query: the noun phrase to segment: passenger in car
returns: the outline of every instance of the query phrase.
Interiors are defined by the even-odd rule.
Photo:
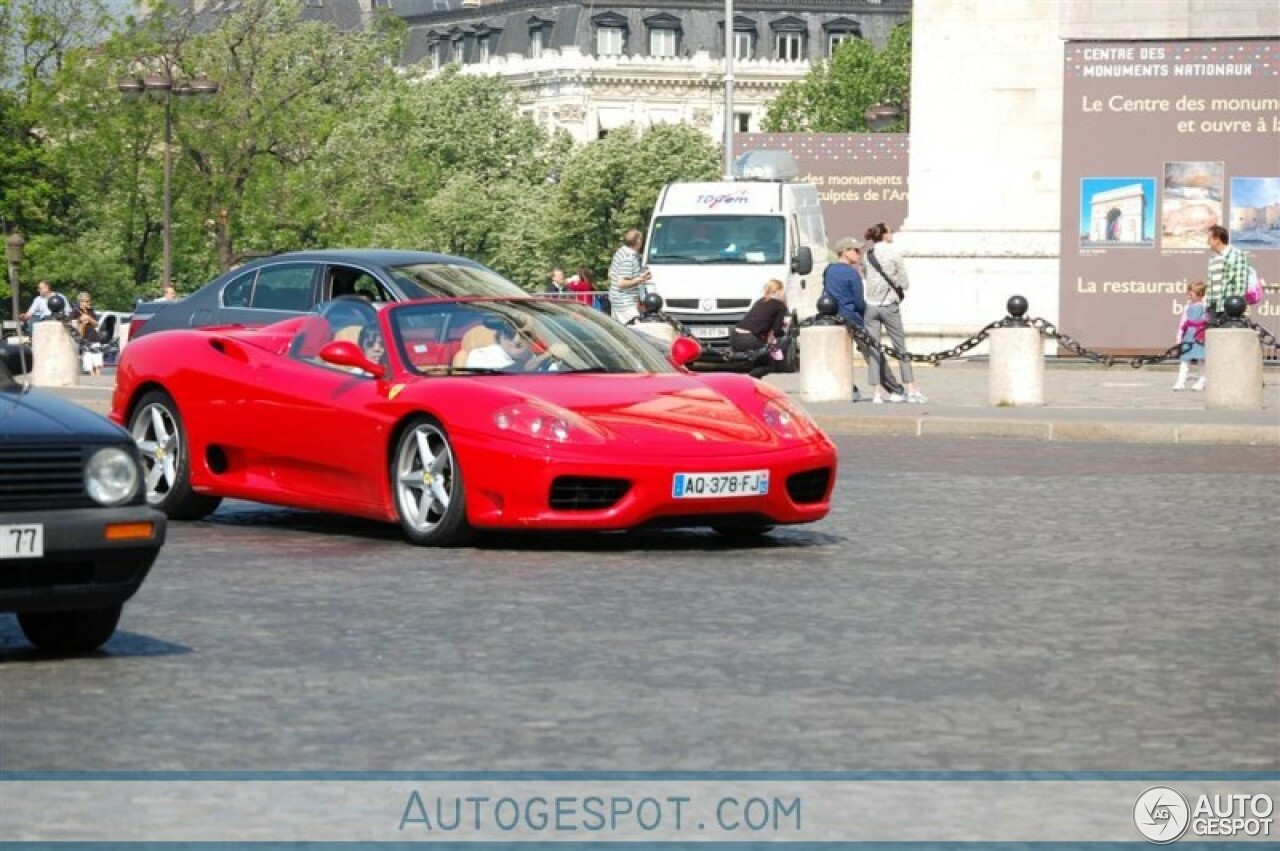
[[[359,337],[359,344],[366,358],[385,367],[386,363],[386,348],[381,334],[378,328],[373,326],[366,326],[361,331]]]

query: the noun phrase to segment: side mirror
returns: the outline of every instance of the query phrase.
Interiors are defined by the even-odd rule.
[[[791,271],[797,274],[805,275],[811,273],[813,268],[813,259],[811,249],[807,246],[802,246],[797,249],[791,261]]]
[[[342,340],[328,343],[319,351],[319,356],[324,362],[346,368],[359,368],[379,378],[385,377],[386,369],[383,365],[367,359],[358,345],[349,341]]]
[[[702,347],[698,341],[689,337],[678,337],[672,343],[669,358],[674,365],[682,367],[696,360],[702,354]]]

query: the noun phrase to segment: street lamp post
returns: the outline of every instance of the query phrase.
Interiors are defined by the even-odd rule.
[[[19,286],[18,268],[23,261],[25,240],[19,232],[15,231],[6,239],[5,248],[12,298],[12,316],[17,336],[21,338],[20,314],[21,312]]]
[[[725,0],[724,106],[723,149],[723,172],[725,180],[732,180],[734,176],[733,161],[734,155],[733,136],[735,128],[734,123],[734,64],[736,47],[734,25],[734,0]]]
[[[218,85],[204,78],[198,78],[188,83],[175,81],[170,69],[166,69],[165,73],[155,73],[122,81],[117,84],[118,91],[127,96],[154,95],[163,98],[164,112],[163,192],[162,248],[163,252],[162,287],[172,286],[172,163],[173,97],[208,96],[218,93]]]

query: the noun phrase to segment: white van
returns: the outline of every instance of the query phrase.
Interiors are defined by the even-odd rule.
[[[644,258],[652,273],[651,289],[663,297],[665,312],[684,323],[703,344],[716,348],[728,347],[731,330],[760,296],[766,281],[773,277],[785,282],[787,306],[803,319],[815,313],[827,260],[826,234],[817,188],[794,180],[799,172],[788,152],[758,151],[745,153],[735,164],[736,181],[667,184],[660,192],[650,225]]]

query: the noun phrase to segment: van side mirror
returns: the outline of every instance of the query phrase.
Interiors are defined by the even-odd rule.
[[[791,271],[797,274],[805,275],[811,273],[813,268],[813,259],[811,249],[807,246],[802,246],[797,249],[791,261]]]

